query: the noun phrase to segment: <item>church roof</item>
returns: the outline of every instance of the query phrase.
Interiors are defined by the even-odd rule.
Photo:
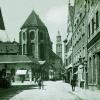
[[[24,24],[22,25],[21,29],[29,27],[35,27],[33,26],[38,27],[46,28],[46,27],[39,17],[35,12],[36,11],[32,11],[32,12],[26,20]]]

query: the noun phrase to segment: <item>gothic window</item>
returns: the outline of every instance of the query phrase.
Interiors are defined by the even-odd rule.
[[[97,10],[96,15],[96,30],[99,26],[99,14]]]
[[[23,40],[25,40],[25,32],[23,32]]]
[[[88,26],[88,36],[90,39],[90,32],[91,34],[90,29],[90,23]]]
[[[94,32],[94,17],[92,20],[92,35]]]
[[[23,44],[23,54],[25,54],[25,44]]]
[[[39,34],[39,40],[43,40],[44,37],[43,32],[40,31]]]
[[[31,46],[30,50],[31,48],[31,53],[34,58],[35,54],[35,44],[33,43],[32,42]]]
[[[34,40],[35,36],[34,31],[31,31],[30,34],[30,39],[33,40]]]
[[[40,35],[40,39],[43,40],[43,32],[41,32]]]
[[[45,55],[44,48],[44,44],[40,44],[40,59],[43,60],[45,59]]]

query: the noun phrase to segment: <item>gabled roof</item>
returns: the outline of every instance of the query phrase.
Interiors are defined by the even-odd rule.
[[[22,25],[21,29],[29,27],[35,27],[33,26],[38,27],[46,28],[46,27],[37,14],[33,11],[32,12],[26,20],[24,24]]]

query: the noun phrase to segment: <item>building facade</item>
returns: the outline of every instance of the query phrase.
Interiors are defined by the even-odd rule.
[[[86,70],[87,54],[87,0],[75,0],[74,11],[74,19],[72,39],[73,55],[73,74],[75,74],[77,78],[76,81],[77,81],[77,85],[81,87],[85,86],[83,87],[85,87],[86,83],[86,72],[87,74]]]
[[[64,60],[65,70],[66,76],[66,80],[69,84],[71,82],[72,74],[72,65],[73,67],[72,60],[72,36],[73,28],[73,24],[74,10],[74,6],[71,6],[70,1],[68,7],[69,14],[68,15],[67,28],[67,36],[65,40],[63,41],[64,43]]]
[[[87,46],[88,52],[88,85],[90,89],[100,89],[100,1],[98,0],[93,1],[95,0],[88,0],[87,4],[88,6],[87,10],[88,12],[88,18],[87,16],[88,20],[88,27],[87,25],[88,29],[88,42]]]
[[[60,32],[58,30],[58,33],[56,37],[56,53],[61,59],[62,57],[62,42]]]

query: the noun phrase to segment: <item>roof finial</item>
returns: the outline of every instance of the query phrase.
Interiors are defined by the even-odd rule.
[[[60,32],[58,28],[58,36],[60,36]]]
[[[70,0],[69,1],[69,7],[70,5]]]

